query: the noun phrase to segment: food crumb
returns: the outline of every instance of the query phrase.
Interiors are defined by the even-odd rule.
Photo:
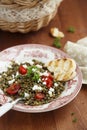
[[[71,121],[74,123],[78,122],[77,121],[77,118],[75,118]]]
[[[60,31],[59,30],[58,28],[54,27],[55,28],[51,28],[50,31],[51,36],[53,36],[55,38],[63,38],[64,37],[64,33]]]
[[[73,116],[72,122],[75,123],[77,122],[77,118],[74,116],[75,114],[73,111],[71,114],[72,118]]]
[[[72,26],[70,26],[67,31],[71,33],[75,33],[75,28]]]
[[[71,116],[75,115],[74,111],[73,113],[72,111]]]

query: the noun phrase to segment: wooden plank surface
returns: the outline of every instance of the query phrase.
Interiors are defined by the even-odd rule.
[[[23,113],[12,110],[7,113],[2,117],[0,119],[0,130],[87,130],[87,85],[82,85],[82,89],[74,100],[65,106],[61,108],[50,112],[44,113],[33,114],[27,113]],[[39,44],[43,44],[51,46],[53,45],[53,38],[49,35],[49,31],[51,27],[57,27],[62,31],[64,32],[65,36],[66,37],[62,39],[62,50],[67,40],[74,41],[76,41],[81,38],[87,36],[87,0],[64,0],[59,8],[58,12],[55,17],[50,23],[47,27],[43,28],[36,32],[26,33],[28,34],[12,33],[0,31],[0,50],[16,45],[23,44],[34,43]],[[75,33],[68,33],[67,30],[69,26],[74,26],[76,30]],[[76,119],[76,122],[73,122],[74,119]],[[70,113],[74,113],[73,115]]]

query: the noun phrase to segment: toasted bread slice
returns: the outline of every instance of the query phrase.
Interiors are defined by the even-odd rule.
[[[49,62],[50,63],[45,64],[45,65],[48,69],[50,71],[54,73],[54,78],[59,81],[67,81],[75,77],[76,75],[76,71],[75,73],[76,69],[76,64],[74,60],[69,58],[65,58],[61,59],[57,59]]]

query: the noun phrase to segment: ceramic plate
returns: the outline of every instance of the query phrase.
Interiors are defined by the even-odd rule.
[[[59,50],[52,47],[47,46],[43,45],[33,44],[24,44],[26,45],[21,45],[12,47],[5,50],[0,53],[0,72],[3,72],[9,65],[11,61],[11,60],[15,60],[16,62],[20,62],[32,61],[30,60],[35,59],[45,63],[55,59],[61,58],[68,57],[65,53]],[[82,85],[82,75],[80,70],[77,65],[76,73],[77,71],[77,73],[76,77],[72,80],[68,81],[65,87],[65,89],[63,93],[58,98],[47,104],[42,105],[38,106],[34,106],[24,105],[20,103],[16,104],[13,108],[15,110],[19,111],[32,113],[43,112],[49,111],[60,108],[61,107],[67,104],[73,100],[76,97],[80,90]],[[4,104],[4,103],[8,102],[9,98],[10,97],[5,96],[2,92],[1,90],[0,92],[0,104]]]

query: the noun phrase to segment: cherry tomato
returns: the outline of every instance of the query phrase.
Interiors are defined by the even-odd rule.
[[[39,92],[37,93],[36,93],[35,97],[36,99],[40,99],[40,100],[44,98],[45,96],[43,93]]]
[[[12,84],[10,87],[9,86],[6,90],[7,93],[12,95],[17,93],[21,86],[18,84],[14,84],[16,83]]]
[[[49,75],[48,76],[42,75],[41,79],[42,77],[42,80],[44,80],[48,79],[53,80],[53,76],[49,73]]]
[[[53,82],[53,77],[50,73],[48,76],[49,80],[50,78]]]
[[[41,79],[42,79],[43,82],[46,82],[46,86],[49,88],[52,87],[53,83],[53,78],[51,74],[47,75],[49,76],[42,75]]]
[[[21,64],[19,68],[19,73],[23,75],[25,75],[27,73],[27,69],[22,66]]]
[[[52,87],[53,83],[53,82],[49,77],[48,80],[46,82],[47,87],[50,88]]]

